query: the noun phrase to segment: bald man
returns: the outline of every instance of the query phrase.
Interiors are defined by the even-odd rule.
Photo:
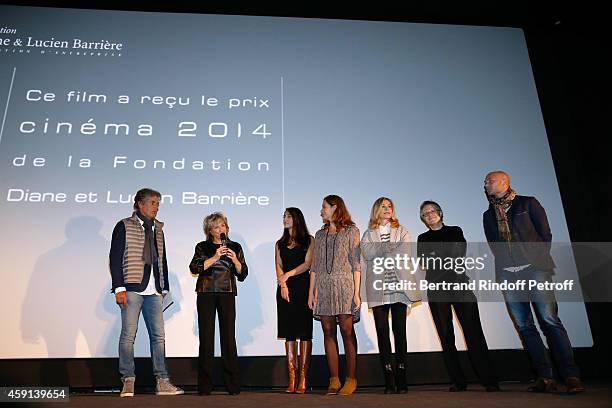
[[[514,282],[524,280],[534,280],[538,282],[550,282],[554,273],[555,264],[550,254],[550,245],[552,236],[545,210],[535,197],[517,195],[510,185],[510,176],[504,171],[489,172],[484,181],[485,193],[489,202],[489,208],[483,213],[483,224],[487,240],[495,257],[496,277],[498,281]],[[562,376],[565,380],[567,394],[577,394],[585,390],[581,382],[579,369],[575,363],[571,344],[566,331],[558,315],[558,307],[553,290],[522,290],[504,291],[504,297],[509,314],[529,355],[538,377],[534,385],[527,389],[532,392],[554,392],[556,388],[551,361],[545,346],[534,322],[532,307]]]

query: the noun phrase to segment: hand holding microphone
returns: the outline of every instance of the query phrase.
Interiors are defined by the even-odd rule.
[[[227,255],[226,255],[228,251],[227,244],[227,237],[225,233],[221,233],[220,235],[221,245],[220,250],[221,248],[221,258],[227,259]]]
[[[227,260],[231,261],[240,271],[240,262],[237,257],[237,255],[232,249],[227,246],[228,239],[225,233],[220,234],[221,245],[220,249],[222,250],[222,254],[221,259]]]

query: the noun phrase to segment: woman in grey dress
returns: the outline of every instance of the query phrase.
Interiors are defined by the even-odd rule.
[[[311,269],[308,306],[313,310],[314,318],[321,321],[324,337],[324,346],[330,374],[328,394],[351,395],[357,388],[356,374],[357,341],[353,326],[359,319],[361,301],[360,294],[360,234],[347,209],[342,198],[336,195],[329,195],[323,200],[321,215],[324,226],[316,233],[314,257]],[[337,335],[337,326],[340,326],[346,357],[346,380],[344,386],[340,389]]]

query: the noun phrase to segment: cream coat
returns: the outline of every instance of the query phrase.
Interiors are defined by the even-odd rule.
[[[402,258],[405,254],[409,257],[414,257],[415,246],[411,241],[411,236],[407,229],[400,225],[398,228],[391,228],[390,238],[390,242],[381,242],[379,229],[369,229],[365,231],[361,240],[361,251],[362,257],[366,265],[365,271],[366,299],[362,299],[367,302],[369,308],[381,305],[383,304],[383,290],[375,290],[375,281],[383,279],[384,273],[378,274],[374,273],[374,258],[394,258],[399,254]],[[403,268],[394,270],[400,282],[404,281],[413,282],[416,290],[404,290],[403,292],[411,302],[416,302],[422,300],[422,293],[418,289],[416,275],[409,270]]]

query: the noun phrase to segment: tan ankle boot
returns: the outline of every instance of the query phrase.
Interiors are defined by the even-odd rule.
[[[287,364],[288,372],[288,386],[286,392],[289,393],[295,393],[296,382],[297,360],[297,341],[285,341],[286,355]]]
[[[312,351],[312,341],[300,341],[300,345],[299,378],[298,386],[296,392],[302,394],[306,392],[307,384],[307,379],[310,362],[311,355]]]
[[[344,385],[341,390],[340,388],[339,394],[342,395],[350,395],[354,393],[357,387],[357,382],[356,378],[347,377]]]
[[[327,392],[327,395],[333,395],[337,394],[341,386],[341,385],[340,381],[338,377],[330,377],[329,384]]]

